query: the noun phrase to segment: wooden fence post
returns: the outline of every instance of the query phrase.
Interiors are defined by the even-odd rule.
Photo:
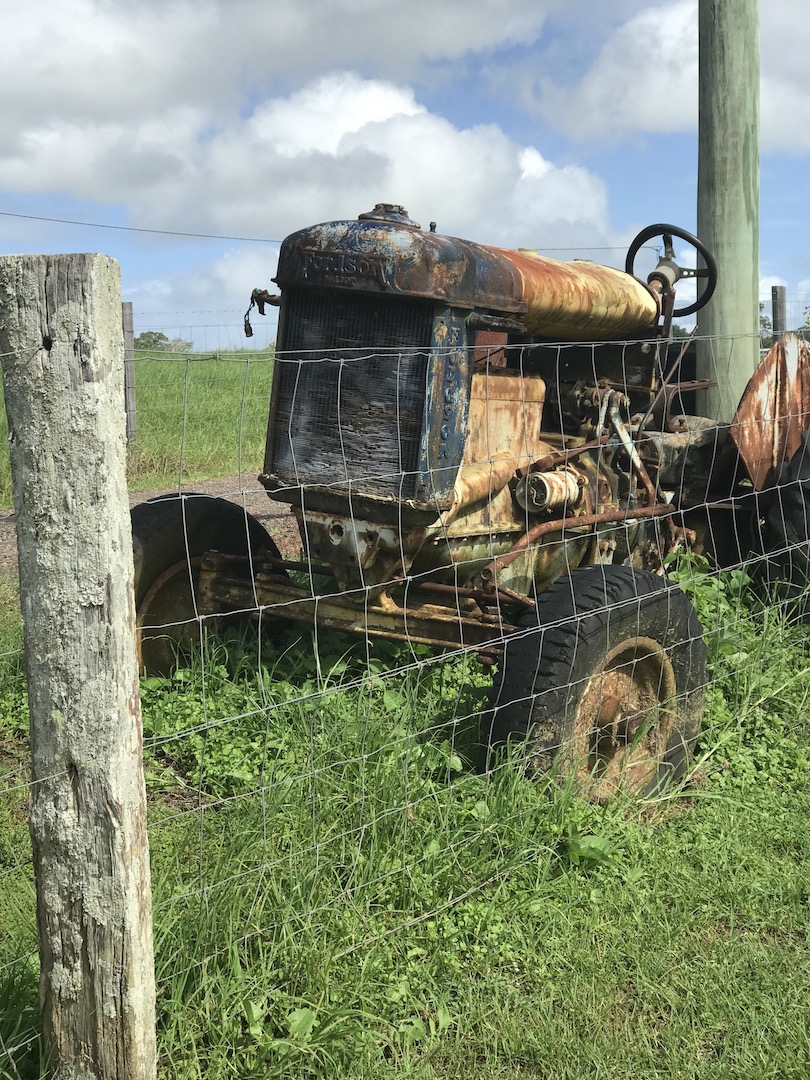
[[[125,472],[125,437],[120,273],[117,263],[102,254],[0,256],[0,343],[9,431],[31,723],[32,769],[31,814],[41,966],[40,989],[46,1045],[52,1071],[61,1080],[151,1080],[155,1075],[155,1011],[150,888],[140,706],[134,636],[133,563]]]
[[[134,442],[136,434],[136,398],[134,352],[134,327],[133,306],[132,302],[122,302],[122,320],[124,351],[124,388],[126,419],[126,436],[128,444]]]
[[[786,301],[786,287],[782,285],[772,286],[772,330],[774,337],[781,336],[787,332]]]

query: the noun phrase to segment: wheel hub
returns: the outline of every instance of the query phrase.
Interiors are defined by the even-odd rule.
[[[574,725],[573,752],[576,772],[591,798],[601,802],[619,791],[626,794],[638,793],[648,787],[658,770],[669,742],[674,721],[673,702],[676,690],[676,682],[671,662],[659,643],[647,637],[635,637],[622,642],[607,653],[601,671],[589,679],[580,700]]]

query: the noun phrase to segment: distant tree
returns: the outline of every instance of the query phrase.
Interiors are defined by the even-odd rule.
[[[692,331],[678,324],[672,323],[670,331],[672,339],[685,339],[689,337]]]
[[[134,341],[134,345],[136,349],[144,351],[167,351],[170,343],[168,338],[164,333],[155,331],[144,331],[135,337]]]
[[[772,322],[771,318],[764,313],[764,302],[760,302],[759,307],[759,317],[760,343],[762,348],[770,348],[774,341]]]
[[[803,313],[804,320],[802,324],[796,327],[794,332],[800,336],[805,340],[810,340],[810,307],[805,307]]]
[[[165,333],[157,331],[144,331],[134,338],[134,345],[137,350],[148,352],[160,352],[183,353],[190,352],[193,343],[179,337],[169,339]]]

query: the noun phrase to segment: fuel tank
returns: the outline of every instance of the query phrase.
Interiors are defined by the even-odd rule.
[[[659,297],[645,284],[623,272],[586,261],[561,262],[524,251],[510,251],[422,230],[403,208],[392,204],[381,204],[355,221],[335,221],[312,226],[289,235],[282,244],[276,281],[283,289],[316,289],[425,299],[458,309],[507,318],[532,339],[590,341],[636,338],[653,336],[660,313]]]
[[[653,335],[661,310],[659,294],[637,279],[621,271],[586,261],[561,262],[530,252],[490,248],[514,268],[519,275],[521,296],[526,304],[525,323],[527,334],[534,339],[594,341],[640,338]]]

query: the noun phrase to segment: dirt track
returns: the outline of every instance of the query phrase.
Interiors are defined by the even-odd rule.
[[[289,558],[296,558],[300,550],[300,540],[297,528],[289,511],[284,505],[271,501],[254,478],[244,475],[227,477],[218,480],[195,482],[183,487],[184,492],[198,492],[226,498],[244,507],[262,523],[278,545],[283,555]],[[18,573],[15,514],[12,510],[0,510],[0,575],[16,577]],[[177,492],[178,488],[174,487],[140,492],[130,493],[130,507],[159,495]]]

